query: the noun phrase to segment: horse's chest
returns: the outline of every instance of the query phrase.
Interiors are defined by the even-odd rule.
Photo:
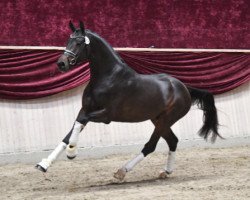
[[[93,88],[90,95],[91,96],[93,101],[100,106],[106,107],[115,102],[113,101],[120,101],[123,95],[122,91],[124,91],[124,88],[119,87],[111,85],[103,85],[99,87]]]

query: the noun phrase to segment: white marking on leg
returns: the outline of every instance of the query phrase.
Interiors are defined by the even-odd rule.
[[[127,172],[131,171],[135,166],[136,165],[140,162],[145,158],[143,153],[140,154],[130,161],[123,166],[123,169],[127,170],[125,171]]]
[[[175,157],[176,153],[177,152],[169,151],[166,165],[164,169],[168,174],[169,172],[169,174],[173,172],[175,163]]]
[[[40,163],[37,164],[42,167],[43,167],[43,169],[47,170],[51,165],[59,156],[65,149],[67,145],[63,142],[61,142],[53,151],[48,157],[47,159],[43,159]]]

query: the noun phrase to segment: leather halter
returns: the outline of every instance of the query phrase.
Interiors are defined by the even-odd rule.
[[[70,65],[74,66],[75,65],[76,65],[77,60],[79,56],[79,51],[77,54],[70,50],[66,49],[64,50],[64,54],[72,57],[73,58],[70,62]],[[70,38],[75,38],[73,39],[80,38],[84,38],[84,42],[80,44],[82,45],[83,43],[85,44],[86,52],[86,58],[88,57],[89,53],[89,47],[90,41],[88,37],[86,36],[79,36],[75,37],[72,35],[70,35]]]

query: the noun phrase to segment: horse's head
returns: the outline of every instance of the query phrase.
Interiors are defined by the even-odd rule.
[[[67,46],[63,54],[59,58],[57,63],[59,70],[65,72],[69,70],[73,67],[85,61],[87,61],[89,52],[89,47],[90,41],[88,37],[86,36],[83,22],[79,21],[80,28],[76,29],[72,22],[70,20],[69,25],[73,33],[71,34],[67,44]]]

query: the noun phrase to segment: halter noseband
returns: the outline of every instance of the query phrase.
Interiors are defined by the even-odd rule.
[[[70,61],[70,63],[71,65],[75,65],[78,57],[79,57],[79,55],[71,51],[72,50],[65,49],[64,52],[65,55],[68,55],[74,58]],[[70,34],[70,38],[84,38],[84,44],[85,44],[87,48],[86,49],[86,56],[88,56],[89,52],[89,47],[90,41],[88,37],[86,36],[81,36],[75,37],[71,35]]]

